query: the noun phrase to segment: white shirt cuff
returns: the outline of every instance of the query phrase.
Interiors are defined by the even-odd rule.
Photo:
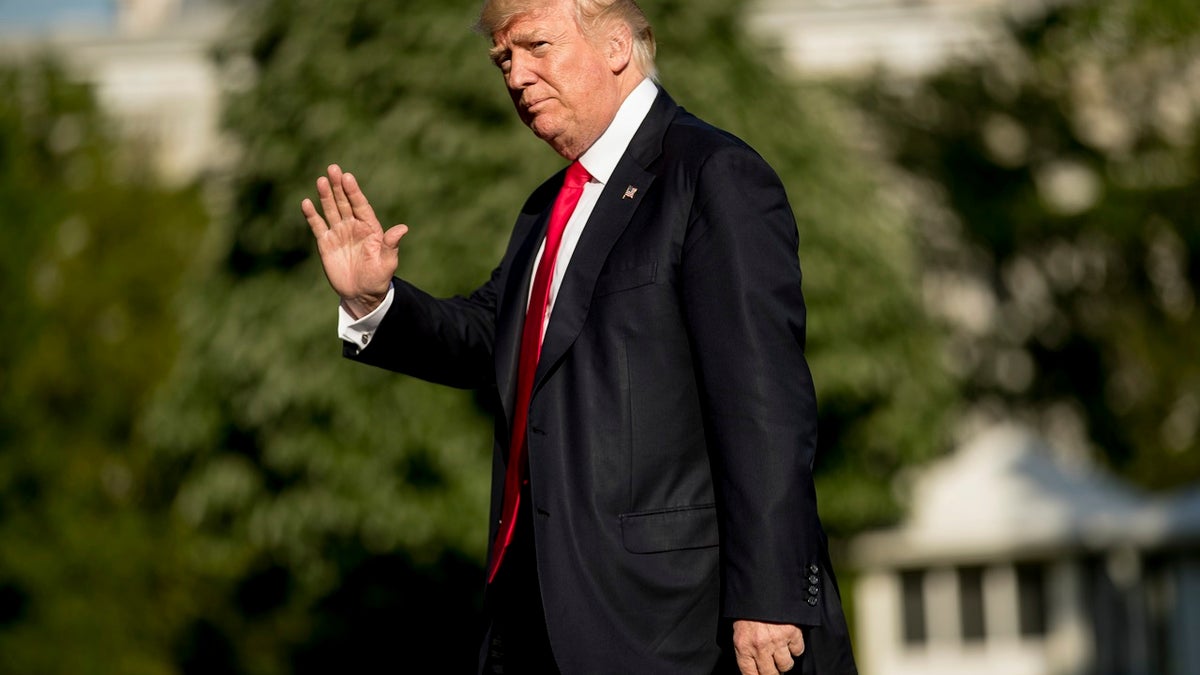
[[[356,345],[360,351],[368,345],[379,325],[382,321],[394,299],[394,286],[389,284],[389,289],[385,297],[378,307],[368,314],[356,320],[340,303],[338,309],[338,334],[341,339]]]

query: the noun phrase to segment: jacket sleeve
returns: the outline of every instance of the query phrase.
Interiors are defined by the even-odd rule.
[[[349,359],[403,373],[435,383],[462,388],[479,388],[495,384],[493,352],[495,329],[497,267],[488,281],[468,296],[439,299],[398,278],[393,280],[395,292],[393,303],[368,345],[360,350],[357,345],[343,341],[343,355]]]
[[[722,616],[728,619],[750,619],[808,625],[820,625],[819,584],[827,559],[825,538],[818,518],[812,473],[817,437],[816,393],[805,357],[805,305],[801,289],[797,228],[782,185],[771,168],[748,146],[729,144],[711,154],[700,169],[681,262],[682,301],[696,366],[717,503],[721,546]]]

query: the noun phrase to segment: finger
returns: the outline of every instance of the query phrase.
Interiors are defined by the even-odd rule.
[[[781,646],[773,652],[773,664],[778,671],[782,673],[790,671],[795,666],[795,660],[786,646]]]
[[[799,628],[796,628],[794,633],[789,639],[787,644],[789,652],[794,656],[798,657],[804,653],[806,647],[803,634]]]
[[[771,652],[764,648],[757,651],[755,655],[755,663],[757,667],[758,675],[778,675],[779,671],[776,665],[775,658]]]
[[[328,167],[328,174],[329,180],[337,210],[342,220],[353,218],[353,210],[346,195],[343,185],[343,176],[342,171],[337,164],[333,164]]]
[[[748,655],[742,654],[738,654],[736,660],[740,674],[743,675],[758,675],[758,668],[754,658]]]
[[[398,248],[399,242],[407,233],[409,229],[405,224],[398,224],[388,229],[384,234],[383,244],[392,249]]]
[[[301,202],[301,209],[312,232],[318,238],[324,235],[329,229],[324,219],[320,216],[311,200],[306,198]]]
[[[756,642],[744,645],[742,650],[735,650],[738,665],[742,675],[778,675],[779,671],[776,666],[775,659],[769,644],[760,644]]]
[[[352,214],[357,218],[365,222],[378,222],[372,207],[359,186],[355,177],[350,173],[344,173],[342,183],[343,189],[347,197],[352,210]]]
[[[329,179],[323,176],[317,180],[317,190],[323,213],[328,221],[330,227],[331,227],[341,222],[341,218],[335,202]]]

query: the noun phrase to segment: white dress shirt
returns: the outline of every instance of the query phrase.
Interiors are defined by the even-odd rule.
[[[565,228],[555,264],[545,319],[548,325],[558,291],[584,228],[603,190],[633,137],[647,115],[658,93],[658,87],[647,77],[625,99],[608,128],[578,160],[592,177],[585,186],[579,201]],[[386,297],[374,311],[356,320],[339,304],[338,336],[361,347],[367,345],[393,301],[394,289],[390,287]],[[544,240],[531,269],[536,270],[544,249]]]

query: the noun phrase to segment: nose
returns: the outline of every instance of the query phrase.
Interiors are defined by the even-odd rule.
[[[537,76],[532,61],[532,57],[518,50],[514,50],[510,57],[509,69],[506,75],[506,82],[509,89],[515,91],[526,88],[537,82]]]

